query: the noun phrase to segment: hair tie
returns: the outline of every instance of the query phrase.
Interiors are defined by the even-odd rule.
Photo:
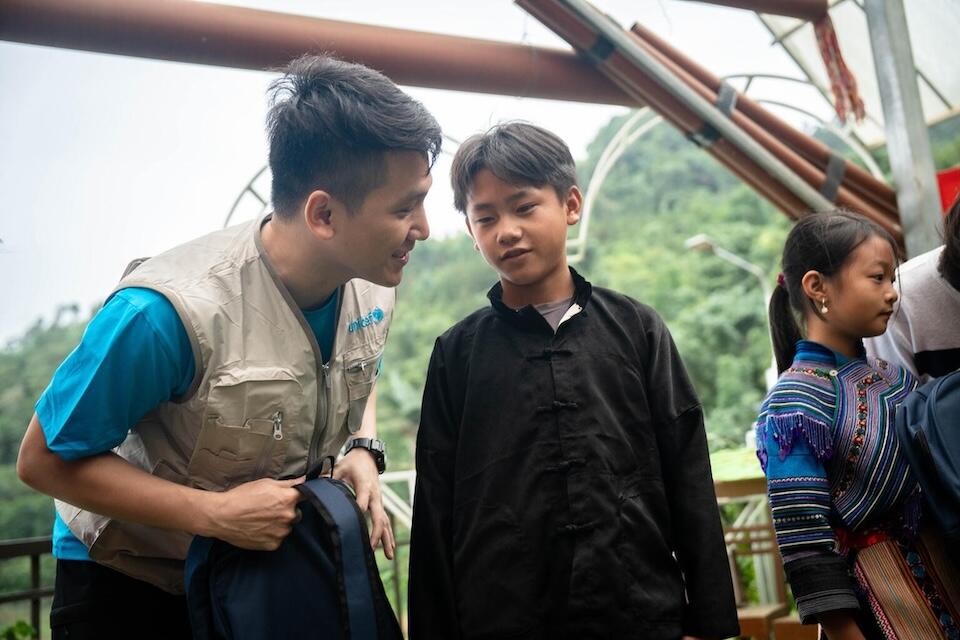
[[[786,282],[784,274],[780,272],[777,277],[777,284],[779,287],[786,288]]]

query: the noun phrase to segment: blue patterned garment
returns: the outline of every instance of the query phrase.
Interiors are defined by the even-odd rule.
[[[860,535],[876,530],[898,535],[904,530],[915,531],[919,514],[919,489],[894,434],[893,424],[896,408],[918,383],[906,370],[881,360],[848,359],[819,344],[801,340],[792,366],[783,373],[763,404],[756,426],[758,456],[768,481],[768,493],[777,541],[803,618],[836,608],[855,608],[854,587],[838,555],[841,550],[834,529]],[[808,577],[791,573],[791,562],[796,567],[805,566]]]

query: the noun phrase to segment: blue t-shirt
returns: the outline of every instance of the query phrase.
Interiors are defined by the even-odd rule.
[[[149,289],[129,288],[116,292],[90,322],[79,344],[57,369],[48,387],[36,404],[36,412],[50,450],[68,461],[108,451],[119,445],[133,426],[154,407],[186,392],[195,374],[195,364],[188,336],[173,306],[162,294]],[[335,292],[322,306],[303,312],[316,337],[325,361],[332,351],[339,294]],[[57,513],[53,529],[53,555],[68,560],[90,560],[86,546],[73,535]]]

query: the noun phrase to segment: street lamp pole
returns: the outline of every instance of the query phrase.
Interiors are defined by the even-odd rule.
[[[765,304],[764,311],[764,316],[768,321],[768,337],[770,337],[771,351],[771,363],[765,372],[765,381],[768,391],[776,383],[778,376],[777,364],[775,354],[773,350],[772,336],[769,332],[769,306],[773,291],[765,273],[761,268],[719,245],[713,238],[706,234],[699,234],[685,240],[685,245],[687,249],[710,253],[727,262],[753,275],[759,283]]]

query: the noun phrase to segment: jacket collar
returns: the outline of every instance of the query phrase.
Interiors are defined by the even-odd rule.
[[[864,360],[867,356],[861,342],[858,348],[858,358],[850,358],[831,349],[819,343],[808,340],[801,340],[796,343],[796,348],[794,360],[799,361],[820,363],[834,367],[841,367],[854,360]]]
[[[492,306],[500,317],[520,328],[531,330],[553,331],[549,324],[536,309],[533,305],[528,305],[516,310],[509,307],[502,301],[502,284],[498,282],[488,291],[487,296]],[[577,304],[583,310],[577,315],[585,315],[587,306],[592,294],[592,285],[570,266],[569,268],[574,284],[573,304]]]

